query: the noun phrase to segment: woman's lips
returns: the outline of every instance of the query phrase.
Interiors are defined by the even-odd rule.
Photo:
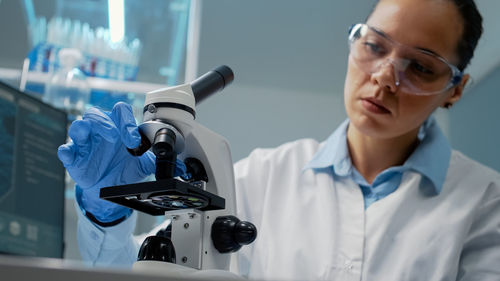
[[[383,105],[381,101],[371,98],[365,98],[361,99],[362,106],[367,110],[373,113],[378,114],[390,114],[391,112],[385,107]]]

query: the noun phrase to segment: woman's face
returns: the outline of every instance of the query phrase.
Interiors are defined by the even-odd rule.
[[[403,92],[395,84],[394,71],[391,65],[383,67],[374,73],[369,74],[359,69],[350,55],[349,59],[344,92],[346,110],[353,126],[363,134],[371,137],[384,139],[398,137],[410,134],[416,135],[420,126],[435,109],[449,102],[454,103],[459,99],[468,76],[464,76],[463,80],[458,86],[437,95],[419,96]],[[448,0],[381,0],[366,23],[383,32],[395,41],[408,46],[429,50],[455,65],[459,62],[455,49],[461,37],[463,26],[462,19],[454,3]]]

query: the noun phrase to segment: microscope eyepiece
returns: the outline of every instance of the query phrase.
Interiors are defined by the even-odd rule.
[[[228,66],[222,65],[208,72],[195,80],[191,83],[191,87],[194,95],[196,104],[197,104],[211,95],[223,89],[228,85],[234,80],[234,74],[232,70]]]

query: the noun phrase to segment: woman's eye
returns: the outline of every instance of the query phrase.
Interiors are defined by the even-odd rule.
[[[416,61],[413,61],[411,64],[412,69],[417,72],[422,74],[431,75],[435,73],[430,69],[424,66],[420,63]]]
[[[364,42],[365,47],[372,53],[375,54],[381,54],[383,51],[382,47],[379,44],[371,42],[365,41],[367,42]]]

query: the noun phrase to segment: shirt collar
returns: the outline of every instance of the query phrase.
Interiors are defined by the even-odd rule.
[[[413,170],[425,176],[433,185],[435,192],[439,194],[443,186],[448,168],[451,155],[451,147],[433,117],[431,116],[424,123],[420,129],[419,134],[420,143],[416,149],[403,165],[401,171]],[[304,166],[303,170],[310,169],[322,169],[332,167],[335,174],[339,176],[346,176],[350,175],[353,167],[348,150],[346,135],[349,122],[349,118],[343,122],[323,144],[311,161]]]
[[[333,167],[335,173],[340,176],[346,176],[350,174],[352,166],[348,150],[346,134],[349,123],[349,119],[346,119],[328,138],[323,144],[311,161],[307,163],[303,169],[320,169]]]

